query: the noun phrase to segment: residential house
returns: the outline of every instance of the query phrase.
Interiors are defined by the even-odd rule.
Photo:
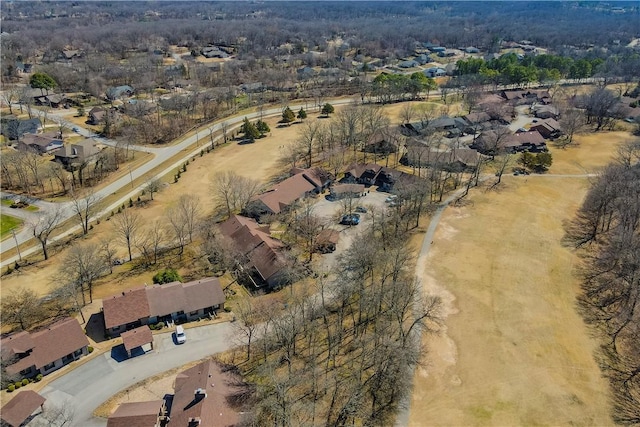
[[[446,76],[447,73],[445,69],[440,67],[432,67],[423,71],[426,76],[432,78],[437,77],[441,77]]]
[[[419,184],[421,183],[422,179],[418,176],[401,172],[391,168],[383,167],[378,174],[376,178],[376,184],[380,191],[391,192],[395,191],[405,186],[409,186]]]
[[[224,382],[230,387],[230,382],[224,376],[217,364],[213,361],[208,360],[177,374],[174,384],[174,394],[171,406],[169,427],[177,426],[182,427],[230,426],[237,425],[240,420],[240,414],[228,406],[223,387],[216,386]]]
[[[344,173],[344,178],[339,182],[348,183],[357,183],[369,186],[375,184],[376,178],[383,166],[373,163],[367,164],[351,164]]]
[[[87,139],[71,144],[65,145],[55,152],[55,161],[61,163],[65,168],[70,169],[82,164],[90,161],[101,151],[98,147],[98,142],[91,138],[85,138]]]
[[[470,46],[471,47],[467,47],[464,49],[465,53],[474,54],[476,54],[480,52],[480,51],[478,48]]]
[[[403,68],[413,68],[419,66],[419,64],[417,61],[413,60],[405,60],[398,63],[398,67]]]
[[[36,332],[29,333],[25,331],[10,335],[0,341],[3,352],[3,357],[13,362],[6,369],[9,374],[18,374],[23,377],[32,377],[38,374],[45,375],[56,370],[88,353],[89,342],[77,320],[72,318],[66,318]]]
[[[167,420],[166,413],[166,405],[164,400],[156,400],[147,402],[129,402],[120,404],[116,410],[108,418],[107,423],[107,427],[160,427],[164,425]]]
[[[361,184],[334,184],[330,189],[330,198],[334,200],[339,200],[345,198],[358,198],[366,195],[365,185]]]
[[[63,107],[68,108],[76,102],[64,94],[48,94],[34,97],[36,105],[42,106],[46,106],[54,108],[58,108]]]
[[[33,64],[29,63],[24,63],[21,61],[16,61],[15,66],[16,70],[18,74],[27,74],[32,72]]]
[[[555,119],[559,119],[559,112],[558,108],[552,105],[536,104],[531,109],[533,113],[536,118],[547,119],[551,118]]]
[[[201,53],[204,57],[209,58],[228,58],[229,54],[218,47],[216,46],[209,46],[201,49]]]
[[[34,391],[30,390],[26,391],[17,392],[16,396],[3,406],[0,414],[0,418],[2,422],[2,426],[16,427],[20,427],[28,424],[35,414],[34,413],[39,409],[38,413],[42,413],[44,409],[43,406],[46,399]]]
[[[105,118],[106,118],[107,110],[100,106],[96,106],[91,109],[88,114],[88,118],[87,123],[91,125],[98,125],[104,122]]]
[[[562,135],[562,131],[560,125],[556,120],[552,118],[548,118],[533,124],[529,127],[531,131],[537,131],[546,139],[554,139]]]
[[[255,286],[259,287],[265,284],[272,287],[281,285],[287,282],[282,270],[285,263],[280,253],[285,246],[282,242],[271,237],[268,225],[261,225],[251,218],[235,215],[218,225],[220,232],[232,245],[239,255],[238,260],[238,268],[248,273]]]
[[[393,135],[396,133],[396,129],[387,128],[378,130],[372,135],[369,138],[364,144],[363,151],[366,152],[384,156],[388,155],[397,151],[397,147],[394,141],[398,140],[398,135]]]
[[[161,322],[184,322],[214,315],[217,310],[224,308],[225,297],[218,279],[214,277],[210,277],[186,283],[175,282],[161,285],[146,286],[129,290],[108,298],[103,299],[103,312],[106,332],[113,336],[141,326]]]
[[[468,148],[442,149],[437,149],[430,147],[422,141],[415,139],[410,139],[406,145],[406,150],[400,161],[401,164],[414,167],[438,167],[442,169],[454,172],[459,171],[471,170],[475,168],[481,155],[477,150]]]
[[[123,86],[111,87],[106,90],[106,98],[111,101],[123,98],[132,96],[134,94],[134,90],[131,86],[127,85],[121,85]]]
[[[501,97],[513,105],[530,105],[535,103],[544,104],[551,104],[551,98],[549,92],[545,90],[504,90],[499,93]]]
[[[446,132],[448,136],[455,136],[463,132],[468,126],[467,121],[460,117],[453,117],[444,116],[427,121],[423,121],[404,124],[403,127],[409,131],[409,134],[420,135],[426,132],[434,131],[441,132]]]
[[[261,194],[256,196],[251,200],[246,209],[247,213],[254,218],[258,218],[263,215],[274,214],[278,214],[288,209],[302,198],[321,193],[329,186],[333,179],[328,173],[319,168],[299,169],[297,168],[291,171],[291,176],[274,186],[269,190]]]
[[[501,138],[497,138],[492,130],[482,134],[471,144],[470,148],[477,149],[481,154],[488,155],[494,155],[503,150],[511,153],[527,151],[532,152],[538,152],[547,151],[545,140],[539,132],[535,131],[521,132]]]
[[[57,133],[35,134],[28,133],[23,135],[22,140],[18,143],[17,148],[23,151],[31,150],[41,154],[47,154],[62,147],[63,145],[62,135],[58,132]]]

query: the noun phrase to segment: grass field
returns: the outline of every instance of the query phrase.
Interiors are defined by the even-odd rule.
[[[409,426],[467,426],[564,425],[597,426],[610,425],[607,386],[592,356],[596,345],[575,309],[575,298],[579,285],[572,271],[578,260],[570,250],[562,246],[563,221],[570,219],[582,201],[589,184],[589,177],[516,176],[508,175],[498,191],[474,190],[467,206],[447,208],[438,227],[425,272],[427,292],[441,294],[446,303],[448,315],[443,333],[424,338],[428,347],[423,366],[416,371]],[[594,173],[610,161],[618,143],[629,136],[623,133],[579,136],[580,145],[566,150],[554,150],[554,164],[549,173],[568,174]]]
[[[22,224],[22,220],[18,218],[12,216],[6,215],[0,215],[0,238],[3,238],[10,234],[11,229],[18,227]]]

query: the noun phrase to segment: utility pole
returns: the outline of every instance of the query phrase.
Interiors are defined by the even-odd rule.
[[[21,254],[19,248],[19,243],[16,236],[15,232],[15,228],[12,228],[11,231],[16,244],[16,248],[18,253],[20,263],[21,262],[22,262]]]

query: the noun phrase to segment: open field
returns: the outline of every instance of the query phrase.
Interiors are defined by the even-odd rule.
[[[579,286],[572,269],[578,260],[572,252],[561,245],[563,221],[571,218],[582,201],[589,184],[588,177],[509,176],[498,191],[487,192],[479,188],[471,193],[468,206],[446,209],[436,233],[425,271],[426,291],[442,295],[448,309],[443,334],[425,338],[428,349],[423,365],[416,372],[410,418],[410,426],[525,425],[610,425],[607,385],[592,357],[596,345],[575,309],[575,297]],[[609,162],[617,144],[629,136],[620,132],[578,136],[581,145],[564,150],[553,150],[554,159],[550,174],[576,174],[593,173]]]

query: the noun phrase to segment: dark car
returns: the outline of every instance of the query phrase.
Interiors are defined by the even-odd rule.
[[[359,207],[356,207],[355,211],[359,213],[366,213],[368,212],[366,208],[361,206],[357,206]]]
[[[344,225],[355,225],[359,224],[360,220],[360,216],[357,214],[347,214],[349,215],[344,215],[341,220],[340,223]]]

